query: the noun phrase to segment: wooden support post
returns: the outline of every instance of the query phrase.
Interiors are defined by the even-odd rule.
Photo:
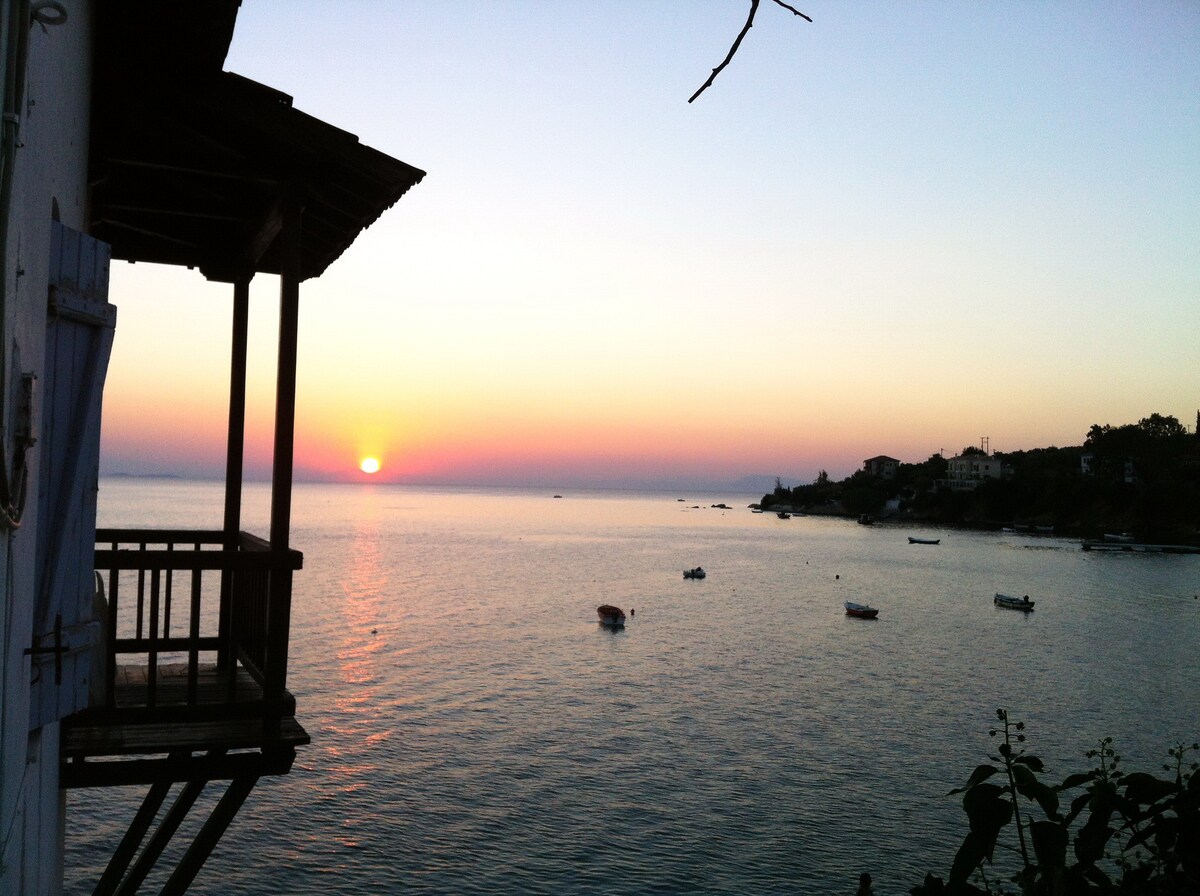
[[[232,779],[228,788],[197,835],[161,892],[163,896],[177,896],[185,893],[209,855],[257,782],[258,777],[245,776]]]
[[[172,806],[163,819],[126,877],[115,892],[116,896],[127,896],[127,894],[136,894],[144,881],[169,843],[174,834],[207,784],[204,780],[188,781],[180,792]]]
[[[270,611],[267,636],[267,667],[263,686],[264,698],[267,708],[263,718],[264,737],[269,741],[276,740],[281,732],[282,709],[286,678],[290,620],[290,609],[293,574],[291,569],[276,569],[271,572],[270,583]]]
[[[294,455],[299,289],[301,270],[301,224],[302,210],[298,203],[292,203],[285,213],[283,229],[279,236],[281,257],[279,342],[277,363],[276,410],[272,480],[270,543],[274,551],[288,548]]]
[[[272,483],[270,546],[273,551],[283,551],[289,547],[294,458],[294,434],[296,397],[299,288],[301,276],[301,223],[303,208],[296,200],[288,203],[280,236],[280,310],[275,432]],[[264,698],[269,705],[279,705],[286,679],[292,580],[291,571],[275,569],[270,574],[264,690]],[[275,711],[264,720],[264,731],[269,737],[279,732],[279,713]]]
[[[230,385],[225,493],[224,531],[227,539],[236,537],[239,530],[243,480],[248,339],[249,297],[250,277],[235,282],[231,344]],[[226,548],[234,546],[226,542]]]
[[[224,521],[223,525],[225,550],[237,549],[240,529],[244,463],[246,388],[248,345],[249,291],[252,274],[235,282],[231,345],[230,391],[227,448]],[[232,616],[233,572],[227,570],[222,572],[220,596],[218,667],[231,670],[237,658],[231,646]]]
[[[131,862],[168,793],[171,786],[170,782],[159,782],[152,785],[117,849],[110,860],[106,869],[94,891],[93,896],[111,896],[115,893]]]

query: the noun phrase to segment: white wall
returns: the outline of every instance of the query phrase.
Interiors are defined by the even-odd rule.
[[[6,330],[0,360],[8,372],[7,395],[2,395],[7,457],[12,458],[12,410],[18,371],[41,375],[46,316],[51,208],[56,199],[61,221],[75,229],[86,230],[87,168],[91,18],[90,0],[59,0],[69,13],[65,24],[44,28],[36,23],[30,28],[25,100],[20,106],[20,148],[16,150],[11,210],[8,218],[7,265],[3,273]],[[37,496],[30,493],[20,529],[0,532],[0,586],[4,601],[0,624],[3,696],[0,713],[0,893],[53,894],[60,891],[62,878],[62,801],[58,786],[58,724],[48,725],[33,733],[28,732],[30,663],[22,651],[32,643],[33,592]],[[31,452],[28,476],[31,492],[38,480],[37,446]],[[0,21],[6,34],[10,2],[0,2]],[[34,401],[34,433],[39,430],[40,410]],[[11,42],[0,43],[6,64]]]

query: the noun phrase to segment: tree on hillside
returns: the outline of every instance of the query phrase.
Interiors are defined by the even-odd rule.
[[[1188,431],[1175,416],[1164,416],[1153,412],[1149,417],[1140,420],[1136,427],[1149,438],[1160,439],[1171,439],[1186,436]]]
[[[1053,524],[1061,531],[1094,537],[1104,532],[1132,531],[1147,541],[1196,543],[1200,538],[1200,441],[1172,416],[1152,414],[1135,424],[1091,426],[1085,445],[1043,448],[993,454],[1004,464],[1005,477],[980,482],[971,490],[957,491],[944,486],[947,461],[939,453],[918,464],[899,463],[893,478],[874,477],[861,470],[836,483],[822,470],[814,482],[763,497],[764,508],[774,504],[816,508],[853,515],[879,512],[889,499],[900,498],[899,510],[917,519],[953,525],[992,527],[1017,523]],[[981,447],[965,446],[962,455],[986,456]],[[1092,476],[1085,476],[1081,458],[1090,453]],[[1127,463],[1137,475],[1127,482]]]
[[[1150,483],[1172,477],[1185,456],[1195,454],[1195,440],[1189,438],[1186,429],[1176,417],[1154,413],[1135,424],[1091,426],[1084,448],[1093,454],[1093,470],[1101,477],[1122,478],[1127,464],[1131,464],[1138,479]]]

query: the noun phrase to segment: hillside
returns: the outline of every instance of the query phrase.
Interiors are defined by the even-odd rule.
[[[764,509],[788,506],[798,511],[915,520],[944,525],[983,528],[1026,525],[1053,526],[1056,533],[1095,537],[1107,532],[1130,532],[1143,541],[1200,543],[1200,439],[1173,417],[1153,414],[1132,425],[1092,425],[1081,446],[1051,447],[988,455],[976,448],[965,448],[959,457],[975,455],[999,460],[999,477],[974,480],[951,479],[947,459],[936,453],[921,463],[901,463],[888,478],[859,471],[837,483],[822,472],[813,483],[788,489],[779,484],[760,501]]]

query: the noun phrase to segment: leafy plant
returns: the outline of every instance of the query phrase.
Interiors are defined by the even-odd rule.
[[[1003,739],[989,763],[978,765],[963,786],[949,792],[961,795],[969,829],[953,860],[947,881],[931,874],[909,892],[915,896],[957,896],[961,894],[1020,894],[1024,896],[1071,896],[1101,894],[1128,896],[1192,896],[1200,892],[1200,775],[1194,774],[1200,765],[1187,757],[1200,750],[1200,744],[1180,745],[1167,751],[1172,761],[1162,767],[1170,776],[1161,778],[1147,773],[1126,773],[1109,737],[1085,754],[1096,766],[1051,786],[1038,777],[1046,772],[1042,760],[1026,751],[1025,723],[1011,721],[1005,709],[996,710],[1000,724],[988,734]],[[1012,855],[1014,860],[996,862],[997,849]]]

